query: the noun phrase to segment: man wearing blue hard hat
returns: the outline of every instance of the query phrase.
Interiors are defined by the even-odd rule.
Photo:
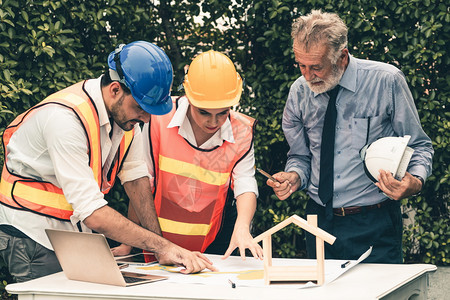
[[[185,273],[199,272],[205,268],[214,270],[209,260],[198,252],[191,252],[172,243],[160,236],[160,229],[153,204],[147,169],[143,160],[143,150],[139,123],[148,122],[151,114],[165,115],[172,107],[170,92],[173,76],[172,66],[168,57],[159,47],[144,41],[138,41],[125,45],[120,45],[108,57],[109,71],[98,78],[84,81],[68,87],[51,95],[16,118],[5,130],[3,136],[5,159],[0,186],[0,253],[9,267],[9,271],[18,282],[24,281],[61,271],[57,258],[45,233],[45,229],[51,229],[101,233],[114,240],[154,252],[160,263],[183,265]],[[114,184],[116,176],[120,179],[129,198],[138,213],[142,227],[135,224],[110,207],[104,197]]]

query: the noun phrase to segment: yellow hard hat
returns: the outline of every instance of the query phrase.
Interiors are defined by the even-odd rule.
[[[242,80],[240,76],[236,71],[234,64],[225,54],[210,50],[199,55],[193,60],[185,77],[183,84],[186,95],[192,105],[201,108],[208,108],[212,109],[230,107],[238,104],[242,93]]]

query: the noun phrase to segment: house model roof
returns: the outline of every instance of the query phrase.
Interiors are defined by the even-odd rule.
[[[324,240],[329,244],[333,244],[335,239],[337,238],[318,227],[310,225],[306,220],[296,215],[292,215],[292,216],[276,225],[254,238],[254,242],[259,242],[265,238],[275,233],[285,227],[293,223],[307,231],[312,234]]]

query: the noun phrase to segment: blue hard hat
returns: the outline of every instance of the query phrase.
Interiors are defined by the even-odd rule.
[[[172,102],[170,92],[173,80],[173,70],[172,65],[168,57],[162,49],[151,43],[144,41],[137,41],[129,44],[121,44],[108,56],[108,64],[109,68],[117,72],[119,79],[118,81],[126,85],[130,90],[133,97],[144,111],[156,115],[163,115],[169,112],[172,108]]]

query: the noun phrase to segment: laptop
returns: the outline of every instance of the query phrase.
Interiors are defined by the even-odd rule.
[[[50,229],[45,229],[46,233],[54,249],[56,255],[65,275],[68,279],[88,282],[106,284],[120,286],[129,286],[163,280],[169,277],[142,274],[130,272],[122,272],[111,251],[104,235],[100,234]]]

